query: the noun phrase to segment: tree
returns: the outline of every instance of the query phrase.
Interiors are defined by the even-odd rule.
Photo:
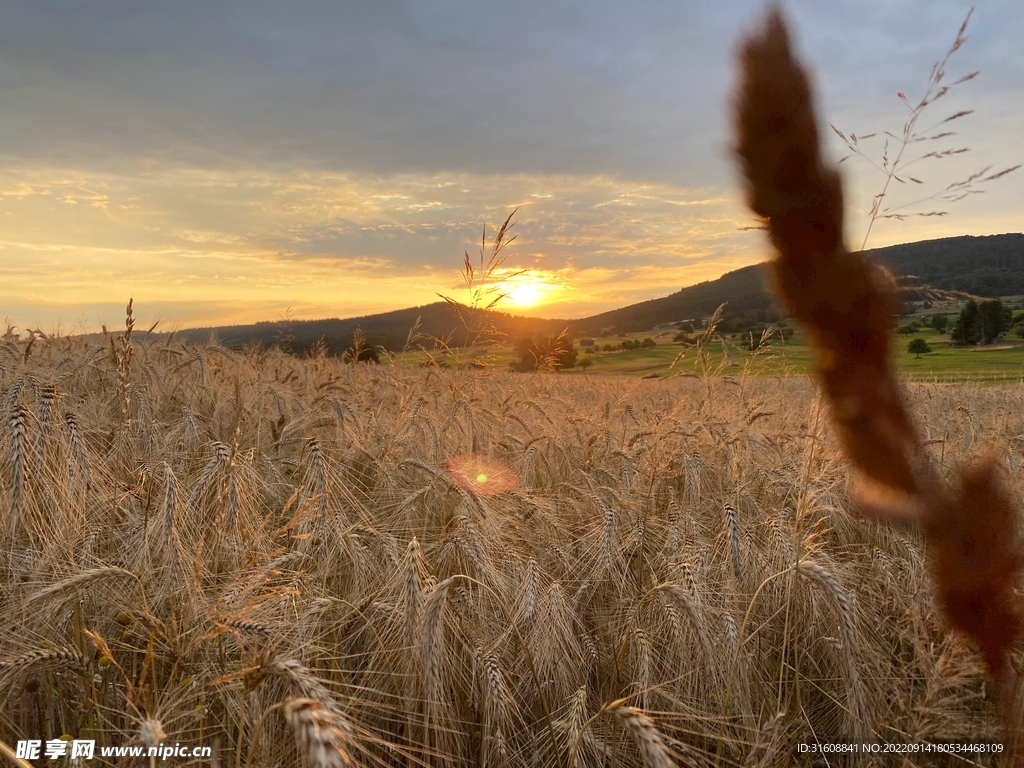
[[[966,344],[989,343],[1004,332],[1010,329],[1013,320],[1012,311],[1003,305],[1000,299],[985,301],[980,304],[971,299],[964,306],[951,331],[951,337],[955,343]]]
[[[949,321],[947,315],[939,313],[932,316],[931,323],[931,327],[939,334],[945,333],[948,328]]]
[[[585,370],[593,365],[593,360],[589,358],[585,358],[579,362],[579,367]]]
[[[917,357],[914,359],[919,359],[922,354],[926,354],[931,352],[931,348],[923,338],[914,338],[908,345],[907,349],[909,353],[914,353]]]
[[[1009,329],[1012,324],[1012,310],[1002,304],[1000,298],[983,302],[978,306],[981,342],[985,344],[989,343]]]
[[[950,333],[953,342],[959,344],[972,344],[977,343],[978,339],[976,328],[977,324],[978,304],[973,299],[969,299],[961,311]]]

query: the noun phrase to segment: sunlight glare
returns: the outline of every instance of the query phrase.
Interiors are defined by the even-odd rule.
[[[508,288],[508,297],[511,302],[518,306],[533,306],[539,303],[542,297],[542,291],[539,285],[535,283],[518,283]]]

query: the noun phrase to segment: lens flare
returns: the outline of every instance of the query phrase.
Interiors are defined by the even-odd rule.
[[[512,469],[495,459],[475,454],[469,454],[451,459],[447,465],[448,473],[454,483],[481,496],[493,496],[507,492],[518,484],[520,478]]]

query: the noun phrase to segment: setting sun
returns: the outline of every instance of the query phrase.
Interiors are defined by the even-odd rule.
[[[506,294],[506,301],[509,305],[517,307],[533,307],[550,302],[552,294],[562,290],[562,286],[544,276],[532,272],[527,274],[519,275],[503,281],[498,286],[502,293]]]
[[[542,289],[536,284],[529,283],[512,286],[508,292],[508,297],[511,302],[518,306],[533,306],[539,303],[542,297]]]

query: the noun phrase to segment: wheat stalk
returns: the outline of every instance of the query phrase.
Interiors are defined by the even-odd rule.
[[[26,475],[27,430],[30,413],[26,405],[20,404],[14,407],[10,420],[11,442],[12,481],[11,500],[11,511],[12,519],[17,519],[24,498]]]
[[[451,577],[439,583],[427,598],[424,606],[422,628],[422,653],[428,691],[432,694],[436,694],[439,685],[436,652],[440,633],[443,623],[443,615],[448,593],[456,577]]]
[[[533,618],[536,608],[539,591],[539,568],[536,560],[531,557],[528,563],[522,589],[522,607],[520,615],[520,620],[524,623],[528,622]]]
[[[726,503],[724,510],[730,543],[730,548],[734,573],[738,585],[743,583],[743,567],[739,527],[736,510],[730,505]]]
[[[1015,587],[1024,572],[1024,560],[1018,530],[1018,511],[994,456],[987,456],[961,472],[961,490],[948,489],[919,459],[920,443],[889,360],[890,328],[898,307],[891,280],[859,253],[849,253],[843,244],[843,201],[840,176],[823,162],[808,75],[792,54],[787,26],[778,8],[770,10],[763,28],[748,39],[741,49],[741,76],[736,102],[736,152],[746,179],[748,204],[764,221],[778,257],[770,265],[777,291],[792,316],[806,326],[816,352],[816,368],[832,408],[832,415],[844,452],[862,479],[858,493],[863,507],[877,518],[921,524],[933,556],[933,576],[939,601],[950,623],[975,641],[997,681],[1008,736],[1017,732],[1014,696],[1020,676],[1008,659],[1009,649],[1021,638],[1024,618]],[[1013,757],[1024,764],[1024,753]]]
[[[75,414],[70,411],[65,413],[64,420],[79,473],[87,491],[92,488],[92,481],[89,461],[86,451],[84,439]]]
[[[801,560],[796,566],[797,572],[811,581],[824,591],[828,598],[839,627],[841,640],[841,651],[846,672],[848,724],[851,736],[862,736],[865,724],[863,716],[864,702],[866,696],[856,663],[858,644],[856,625],[845,591],[836,578],[830,571],[818,564],[808,560]]]
[[[502,760],[506,757],[505,734],[509,696],[499,662],[493,653],[484,653],[478,649],[477,653],[482,662],[487,719],[488,732],[484,742],[485,747],[483,765],[490,765],[492,753]]]

